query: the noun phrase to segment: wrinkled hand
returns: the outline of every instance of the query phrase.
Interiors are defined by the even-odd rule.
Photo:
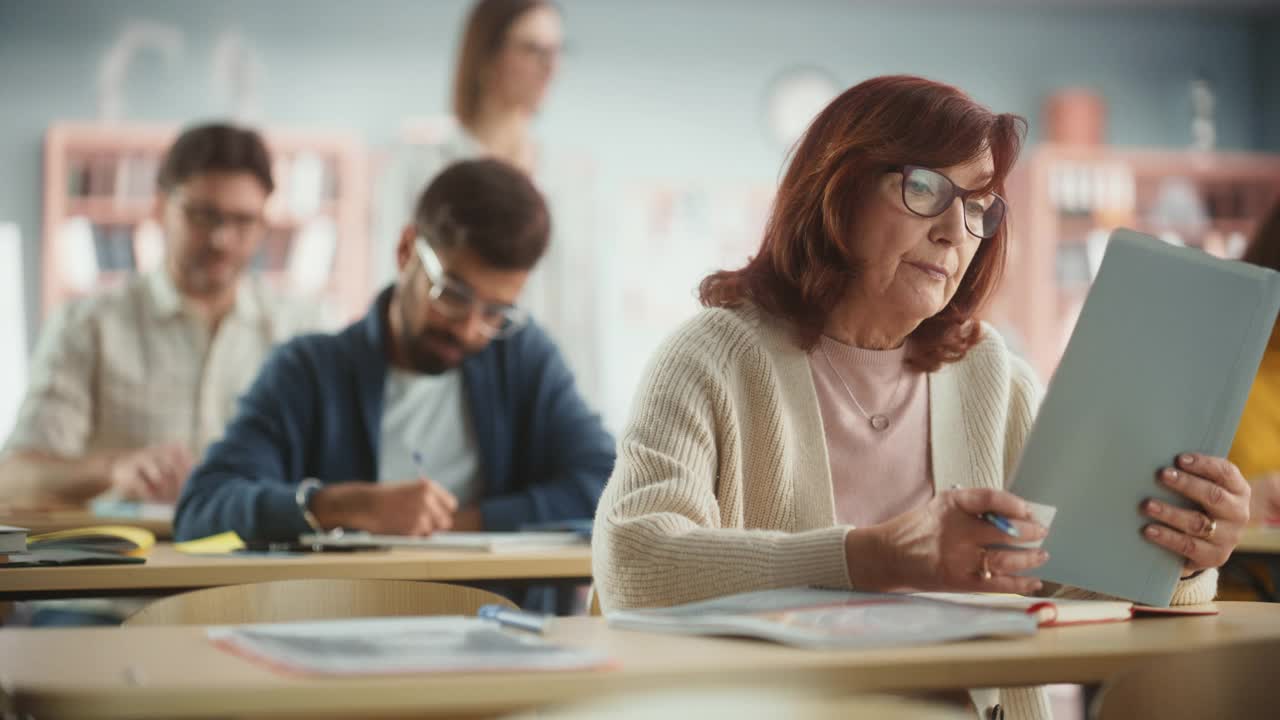
[[[1272,472],[1257,478],[1251,484],[1250,521],[1256,523],[1280,524],[1280,472]]]
[[[112,458],[107,471],[111,489],[123,499],[168,502],[176,501],[182,486],[192,469],[192,457],[186,446],[176,443],[143,448],[122,453]]]
[[[982,488],[958,488],[936,495],[927,505],[897,517],[880,526],[888,562],[885,566],[890,588],[919,590],[999,592],[1029,594],[1041,588],[1039,579],[1016,575],[1040,566],[1049,558],[1042,549],[990,549],[988,546],[1040,540],[1047,536],[1047,530],[1034,521],[1029,507],[1023,500],[1006,491]],[[1020,538],[1012,538],[978,516],[989,511],[1003,515],[1020,531]],[[983,577],[984,557],[990,578]]]
[[[1184,577],[1198,571],[1223,565],[1237,545],[1250,516],[1250,487],[1234,464],[1222,458],[1184,452],[1177,459],[1177,468],[1163,468],[1157,477],[1161,484],[1192,501],[1199,509],[1184,509],[1153,499],[1144,500],[1140,509],[1157,522],[1145,526],[1143,531],[1148,540],[1184,557]]]
[[[329,485],[317,492],[311,502],[311,508],[319,523],[326,529],[337,527],[367,531],[376,534],[423,536],[452,528],[454,513],[457,509],[457,500],[444,488],[426,477],[412,481],[392,484],[381,484],[357,482]]]

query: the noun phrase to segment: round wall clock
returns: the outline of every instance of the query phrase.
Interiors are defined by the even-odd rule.
[[[821,68],[810,66],[798,66],[784,70],[770,82],[766,91],[766,123],[771,137],[776,141],[789,147],[802,135],[812,120],[839,92],[839,85],[833,76]]]

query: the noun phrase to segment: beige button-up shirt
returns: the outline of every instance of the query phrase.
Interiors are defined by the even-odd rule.
[[[96,450],[137,448],[164,442],[183,442],[197,459],[219,437],[235,410],[237,399],[254,379],[272,347],[299,332],[319,328],[320,314],[315,309],[276,297],[254,275],[242,279],[234,308],[213,332],[186,304],[164,271],[134,277],[120,287],[69,303],[52,315],[42,332],[31,363],[31,379],[6,450],[34,450],[72,457]]]

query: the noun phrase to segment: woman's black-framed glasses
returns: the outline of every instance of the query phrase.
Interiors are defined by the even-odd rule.
[[[526,312],[518,306],[483,301],[475,296],[475,292],[463,283],[449,277],[438,257],[425,238],[419,235],[414,242],[416,252],[430,286],[428,296],[432,308],[451,321],[467,319],[478,308],[481,320],[481,330],[489,339],[501,339],[512,334],[526,323],[528,317]]]
[[[901,186],[903,203],[914,214],[928,218],[936,217],[946,211],[958,196],[962,201],[965,227],[969,233],[981,239],[990,239],[996,234],[1007,213],[1007,202],[995,192],[963,189],[940,172],[920,166],[904,165],[895,169],[903,175]]]

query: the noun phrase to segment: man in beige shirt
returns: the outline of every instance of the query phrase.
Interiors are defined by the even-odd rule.
[[[259,279],[244,273],[264,232],[264,206],[273,186],[269,153],[257,133],[228,125],[214,124],[187,129],[169,149],[158,173],[155,213],[166,238],[166,258],[162,270],[134,277],[119,287],[73,301],[56,312],[44,327],[32,361],[32,376],[14,430],[0,459],[0,503],[19,505],[78,505],[105,492],[127,499],[174,501],[194,462],[222,432],[240,393],[250,384],[271,347],[301,330],[317,327],[317,313],[274,297]]]

